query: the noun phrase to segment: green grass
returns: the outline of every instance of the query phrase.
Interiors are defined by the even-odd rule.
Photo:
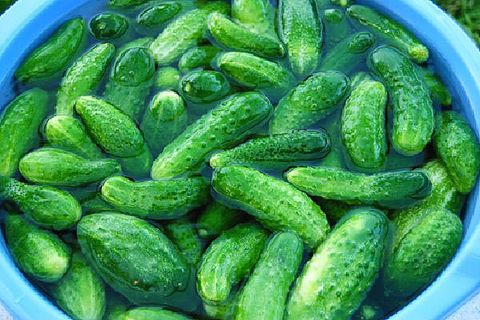
[[[479,45],[480,43],[480,1],[476,0],[437,0],[436,2],[460,22],[464,27],[472,36]]]

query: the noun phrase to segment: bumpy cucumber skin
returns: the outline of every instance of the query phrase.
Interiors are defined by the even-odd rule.
[[[186,13],[175,20],[168,25],[150,46],[158,65],[162,66],[171,64],[189,49],[197,45],[200,40],[204,37],[208,27],[207,19],[209,14],[213,12],[228,13],[229,9],[228,4],[219,1],[215,1],[200,9],[196,9]]]
[[[142,152],[145,144],[142,134],[132,119],[114,106],[106,101],[90,96],[85,96],[78,98],[75,107],[77,112],[83,120],[88,132],[94,140],[103,150],[112,155],[120,157],[130,157],[138,155]]]
[[[102,280],[90,267],[83,256],[80,252],[76,252],[72,256],[70,268],[62,279],[53,286],[49,291],[52,296],[61,309],[74,319],[102,320],[105,313],[106,305],[106,298],[105,287]]]
[[[260,93],[252,92],[238,94],[233,95],[192,124],[180,135],[168,145],[154,162],[151,173],[151,177],[156,180],[174,177],[197,170],[204,160],[207,155],[214,150],[228,147],[241,140],[256,127],[267,119],[271,115],[272,107],[270,101]]]
[[[203,238],[212,238],[217,236],[226,230],[232,227],[238,223],[243,220],[244,216],[237,210],[227,207],[220,203],[215,201],[208,205],[198,218],[196,223],[198,231],[199,236]]]
[[[185,258],[187,262],[194,266],[198,264],[202,256],[204,249],[203,241],[202,240],[197,233],[197,230],[194,224],[187,219],[181,219],[170,223],[165,226],[166,233],[172,241],[178,248]]]
[[[257,138],[252,139],[241,145],[235,148],[215,154],[210,159],[210,164],[213,168],[217,168],[232,165],[244,165],[248,166],[272,168],[279,167],[287,167],[293,163],[300,161],[318,160],[327,155],[330,150],[330,139],[325,131],[309,130],[298,130],[287,133]]]
[[[371,29],[384,38],[390,41],[393,46],[397,47],[404,52],[413,60],[418,63],[423,63],[428,60],[429,52],[427,48],[422,44],[408,31],[403,26],[387,17],[380,14],[374,10],[368,7],[360,5],[352,5],[347,9],[347,13],[350,17],[366,27]]]
[[[19,165],[20,172],[27,180],[37,184],[59,186],[77,187],[92,183],[99,182],[112,175],[120,172],[120,167],[117,161],[111,159],[93,160],[86,159],[68,151],[52,148],[45,147],[34,151],[28,154],[21,159]]]
[[[262,57],[271,58],[282,57],[284,54],[284,49],[281,43],[276,39],[266,34],[260,34],[249,30],[247,27],[237,24],[224,15],[217,13],[212,13],[208,19],[208,26],[210,33],[217,43],[234,51],[248,52]]]
[[[434,145],[437,153],[444,163],[458,191],[466,194],[470,192],[475,185],[480,169],[480,145],[475,134],[466,121],[460,114],[454,111],[446,111],[436,116],[436,129],[434,137]]]
[[[144,115],[140,128],[144,134],[145,139],[155,156],[159,154],[164,148],[167,145],[187,127],[188,120],[188,116],[185,104],[182,98],[176,93],[172,91],[163,91],[154,96]]]
[[[388,97],[386,89],[381,82],[367,80],[360,83],[352,92],[343,109],[341,119],[341,129],[344,144],[352,162],[356,165],[362,168],[373,169],[381,167],[385,162],[388,149],[387,143],[386,122],[386,106]]]
[[[231,10],[233,19],[238,23],[246,27],[251,31],[262,34],[266,34],[276,39],[277,37],[275,30],[275,9],[272,5],[269,0],[233,0]]]
[[[178,86],[181,76],[180,72],[176,68],[167,66],[168,67],[162,67],[158,69],[157,74],[155,80],[155,85],[158,89],[163,90],[178,90]]]
[[[104,182],[101,188],[102,198],[108,203],[118,210],[127,214],[135,215],[142,218],[159,219],[169,219],[176,218],[185,214],[190,210],[194,208],[199,207],[207,203],[209,199],[209,185],[200,177],[172,180],[134,182],[124,177],[116,176],[108,179]]]
[[[325,39],[326,44],[336,44],[348,37],[351,32],[351,28],[347,18],[343,11],[339,9],[328,9],[324,11],[323,16]]]
[[[145,3],[149,1],[150,0],[109,0],[109,6],[113,7],[114,8],[126,8],[135,7]]]
[[[110,13],[101,13],[92,18],[89,24],[90,29],[94,37],[98,40],[111,40],[119,38],[123,36],[127,31],[129,27],[129,23],[126,17],[122,15],[114,13]]]
[[[196,68],[203,67],[210,67],[215,57],[220,51],[218,48],[210,45],[201,46],[192,48],[183,54],[179,61],[178,66],[180,71],[184,73]]]
[[[237,166],[229,166],[215,171],[212,180],[212,184],[216,192],[245,211],[253,216],[268,228],[277,231],[292,231],[297,233],[310,247],[315,248],[324,240],[330,228],[322,210],[305,194],[284,181],[272,177],[250,168]]]
[[[197,289],[199,294],[205,302],[212,303],[220,303],[228,299],[233,286],[237,284],[247,275],[254,266],[261,252],[268,235],[265,230],[253,224],[241,224],[224,232],[216,239],[212,242],[203,256],[202,261],[197,274]]]
[[[146,27],[155,27],[161,25],[175,17],[182,9],[182,5],[177,2],[168,2],[162,3],[152,6],[148,8],[143,11],[138,15],[136,20],[139,25]]]
[[[333,319],[337,320],[350,318],[363,301],[374,282],[381,268],[388,231],[388,222],[383,213],[375,209],[367,208],[361,208],[352,211],[338,223],[327,239],[319,248],[304,268],[293,289],[286,312],[286,319],[300,319],[305,320],[312,319]]]
[[[180,81],[179,86],[180,92],[185,99],[191,102],[199,104],[204,104],[219,100],[229,94],[231,90],[230,84],[226,78],[222,73],[216,71],[202,70],[198,70],[187,73]]]
[[[439,77],[431,70],[424,67],[420,67],[416,70],[418,70],[420,75],[422,76],[423,80],[430,91],[433,102],[442,106],[450,106],[452,103],[452,97],[449,90]]]
[[[393,125],[392,140],[393,146],[399,153],[410,156],[415,155],[424,150],[432,135],[434,127],[434,117],[432,103],[429,92],[422,80],[415,66],[409,59],[396,49],[391,47],[379,47],[372,52],[369,59],[369,66],[371,71],[381,78],[388,90],[391,97],[393,113]]]
[[[33,147],[38,137],[38,130],[47,112],[49,98],[47,93],[40,89],[35,88],[21,94],[6,106],[5,110],[2,114],[0,122],[0,175],[10,177],[17,171],[20,158],[30,149]]]
[[[159,307],[136,307],[125,312],[120,315],[120,320],[192,320],[191,318],[175,312]]]
[[[135,217],[113,213],[101,213],[85,216],[77,226],[78,241],[83,253],[89,262],[103,279],[108,284],[116,291],[122,294],[132,303],[157,303],[167,296],[179,290],[184,290],[189,280],[189,268],[184,259],[167,237],[147,222]]]
[[[265,247],[253,271],[243,289],[240,295],[235,315],[235,320],[282,320],[284,313],[287,297],[290,287],[294,280],[303,255],[303,243],[296,234],[288,232],[282,232],[273,236]]]
[[[82,49],[86,32],[86,26],[84,20],[80,18],[76,18],[68,21],[58,28],[52,36],[45,42],[31,53],[22,63],[15,73],[15,77],[19,80],[24,82],[41,80],[50,78],[59,74],[64,71],[78,52]]]
[[[350,89],[350,82],[347,76],[342,73],[335,71],[317,73],[290,91],[285,97],[281,99],[275,110],[273,117],[270,124],[270,133],[274,134],[285,133],[297,129],[306,129],[331,113],[345,97]]]
[[[70,249],[61,241],[59,237],[52,233],[41,229],[29,222],[20,215],[12,214],[8,214],[5,221],[5,235],[8,247],[17,265],[23,272],[39,281],[51,283],[59,280],[67,272],[70,262]]]
[[[322,38],[323,38],[321,18],[317,16],[315,8],[310,0],[280,0],[278,9],[279,15],[279,31],[280,37],[287,47],[289,61],[291,68],[296,75],[301,77],[305,77],[311,74],[316,68],[321,55]]]

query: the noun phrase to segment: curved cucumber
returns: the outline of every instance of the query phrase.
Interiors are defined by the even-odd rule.
[[[180,219],[166,225],[165,228],[166,233],[184,256],[186,261],[195,267],[198,264],[202,256],[204,249],[203,241],[200,238],[195,227],[195,225],[186,219]]]
[[[153,179],[158,179],[169,178],[197,170],[209,153],[217,149],[228,147],[241,140],[256,127],[267,119],[271,113],[272,105],[266,97],[259,93],[251,92],[233,95],[192,124],[180,135],[167,146],[155,161],[152,170],[151,175]]]
[[[196,222],[197,227],[199,236],[203,238],[213,238],[217,236],[226,230],[232,227],[244,219],[244,215],[239,212],[239,211],[225,206],[218,202],[215,201],[208,205],[198,218]]]
[[[216,55],[220,52],[219,48],[209,45],[200,46],[192,48],[183,54],[179,61],[178,66],[181,72],[185,73],[193,69],[201,67],[210,67]]]
[[[326,43],[332,45],[336,44],[340,42],[349,36],[351,32],[351,28],[347,18],[343,11],[339,9],[327,9],[323,12],[323,16],[325,40]]]
[[[127,31],[129,27],[129,23],[126,17],[122,15],[114,13],[110,13],[101,13],[92,18],[89,24],[92,33],[94,37],[98,40],[111,40],[119,38],[123,36]]]
[[[181,10],[182,6],[180,3],[172,1],[173,2],[167,2],[152,6],[144,10],[138,15],[136,20],[139,25],[150,28],[159,26],[175,17]]]
[[[439,77],[431,70],[424,67],[420,67],[416,70],[418,70],[420,75],[422,76],[423,80],[430,91],[433,102],[442,106],[450,106],[452,103],[452,97],[449,90]]]
[[[204,104],[213,102],[219,100],[228,95],[231,90],[230,84],[226,78],[222,73],[216,71],[200,70],[187,73],[180,81],[179,86],[180,92],[185,99],[191,102],[199,104]]]
[[[119,315],[120,319],[118,320],[192,320],[191,318],[175,312],[159,307],[136,307],[125,312]]]
[[[282,180],[277,179],[250,168],[237,166],[220,168],[214,172],[212,183],[214,190],[227,200],[253,216],[268,228],[273,230],[292,231],[297,233],[310,247],[315,248],[325,239],[329,226],[324,213],[307,195]]]
[[[275,9],[272,5],[269,0],[233,0],[231,6],[232,16],[235,21],[252,31],[261,34],[265,34],[277,40],[277,36],[275,30]]]

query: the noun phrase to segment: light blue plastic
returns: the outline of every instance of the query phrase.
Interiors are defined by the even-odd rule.
[[[428,0],[365,0],[357,2],[369,4],[394,17],[408,27],[431,49],[432,57],[443,79],[448,85],[454,95],[455,107],[465,115],[478,135],[480,126],[480,53],[474,43],[452,19]],[[62,22],[71,17],[96,11],[104,0],[20,0],[0,18],[0,107],[13,97],[12,84],[13,74],[23,57]],[[465,233],[462,245],[453,261],[431,286],[424,291],[417,299],[393,316],[390,320],[439,320],[456,310],[459,305],[477,292],[480,287],[480,215],[479,188],[478,184],[469,199],[465,219]],[[0,245],[0,299],[14,315],[14,319],[25,320],[46,320],[69,319],[54,306],[27,281],[14,265],[1,236]]]

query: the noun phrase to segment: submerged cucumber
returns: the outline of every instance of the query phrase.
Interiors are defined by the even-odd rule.
[[[244,215],[240,213],[240,211],[227,207],[222,204],[215,201],[208,205],[198,218],[196,223],[199,235],[203,238],[213,238],[217,236],[226,230],[232,227],[244,219]]]
[[[149,1],[150,0],[109,0],[108,5],[115,8],[126,8],[135,7],[145,3]]]
[[[152,6],[144,10],[138,15],[136,20],[139,25],[150,28],[159,26],[173,18],[181,11],[182,7],[181,3],[172,1],[173,2],[167,2]]]
[[[188,73],[180,80],[179,87],[180,92],[185,99],[191,102],[199,104],[207,104],[221,99],[231,92],[230,84],[226,78],[222,73],[216,71],[202,70],[197,70]]]
[[[144,144],[142,151],[139,155],[131,157],[115,158],[121,165],[123,172],[128,175],[134,176],[137,178],[145,178],[149,176],[150,172],[153,162],[153,156],[147,144]]]
[[[338,43],[348,37],[351,32],[351,28],[349,24],[348,20],[343,10],[337,9],[328,9],[323,12],[323,17],[325,33],[325,42],[328,44],[333,45]]]
[[[186,261],[195,267],[198,264],[202,256],[204,250],[204,246],[202,240],[197,233],[197,229],[193,223],[186,219],[180,219],[166,225],[165,228],[166,233],[184,256]]]
[[[452,103],[452,97],[449,90],[439,77],[431,70],[424,67],[420,67],[416,70],[418,70],[420,75],[422,76],[423,80],[430,91],[433,102],[442,106],[450,106]]]
[[[210,67],[216,55],[221,51],[219,48],[209,45],[205,45],[192,48],[183,54],[178,64],[178,66],[181,72],[185,73],[193,69],[201,67]]]
[[[162,67],[158,69],[155,81],[155,85],[158,89],[165,90],[177,90],[178,86],[181,76],[180,72],[176,68],[170,67]]]
[[[183,315],[179,313],[172,311],[159,307],[137,307],[124,312],[120,314],[118,320],[192,320],[191,318]]]
[[[232,16],[235,21],[252,31],[261,34],[265,34],[276,39],[277,37],[275,30],[275,9],[269,0],[232,0]]]
[[[129,23],[126,17],[122,15],[114,13],[110,13],[101,13],[93,17],[89,24],[92,33],[94,37],[98,40],[111,40],[119,38],[123,36],[127,31],[129,27]]]

